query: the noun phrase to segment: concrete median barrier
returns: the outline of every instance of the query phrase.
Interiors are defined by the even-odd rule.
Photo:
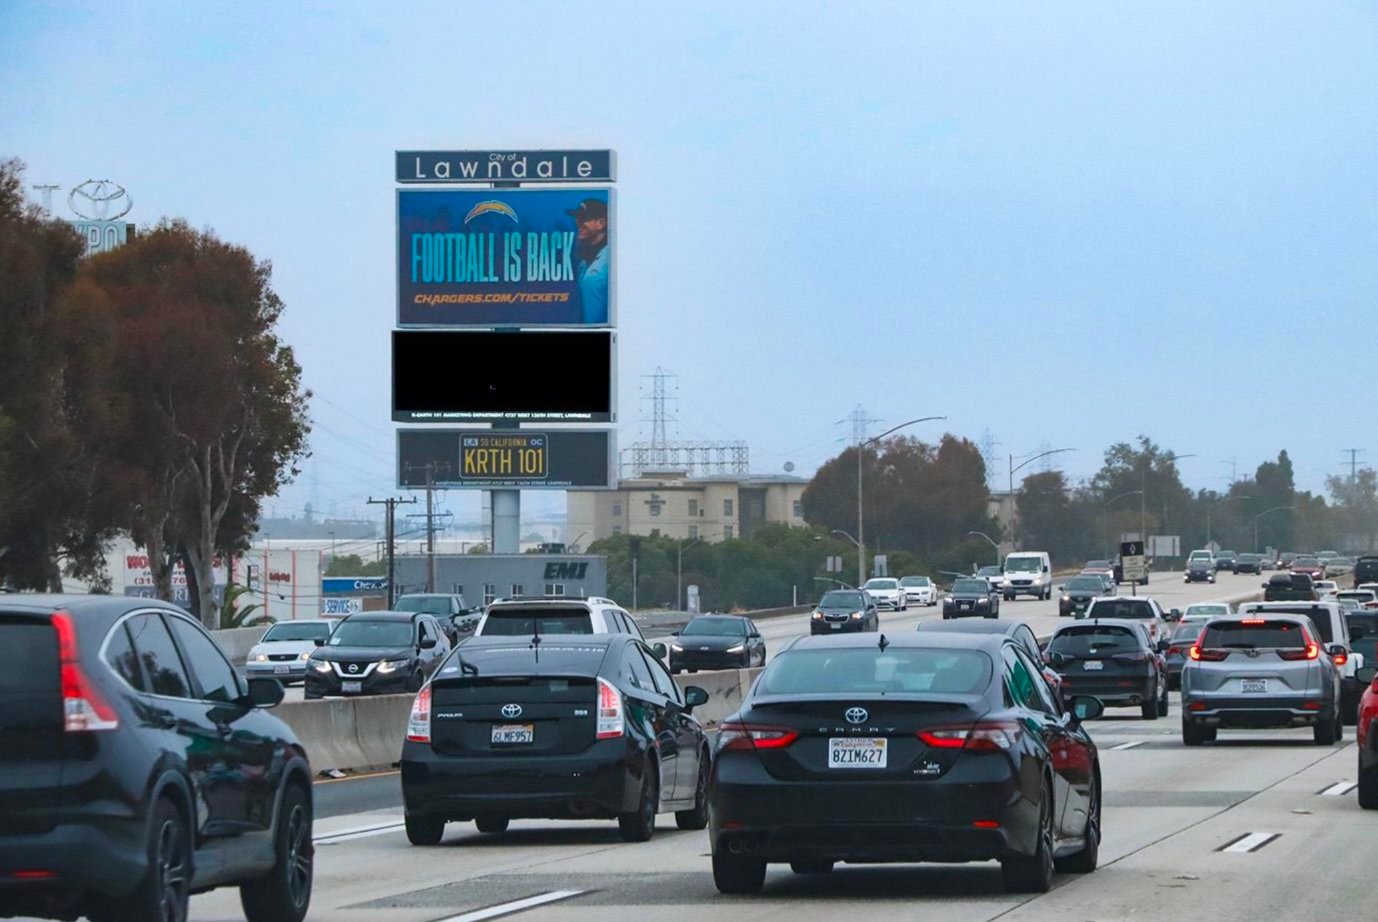
[[[415,696],[410,694],[400,694],[353,699],[357,740],[366,763],[356,767],[377,769],[390,767],[400,759],[408,719]]]
[[[254,627],[212,631],[211,634],[226,655],[235,666],[243,666],[249,652],[261,639],[268,629],[268,624]]]
[[[306,750],[313,771],[363,769],[371,766],[360,745],[356,728],[356,699],[330,698],[321,700],[285,702],[273,711],[290,726]]]
[[[681,690],[691,686],[697,686],[708,692],[709,701],[695,710],[694,715],[704,727],[715,726],[739,709],[756,676],[761,672],[761,668],[748,669],[715,671],[676,676],[676,681]]]

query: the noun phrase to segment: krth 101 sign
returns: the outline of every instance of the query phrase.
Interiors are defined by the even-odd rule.
[[[460,479],[527,478],[545,478],[547,468],[547,437],[543,434],[496,434],[490,435],[466,435],[461,440]]]

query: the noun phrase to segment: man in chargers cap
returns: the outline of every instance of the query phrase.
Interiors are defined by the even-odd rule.
[[[576,279],[580,293],[582,322],[588,324],[602,324],[608,322],[608,292],[609,270],[607,203],[603,200],[590,198],[581,202],[578,207],[567,212],[576,221]]]

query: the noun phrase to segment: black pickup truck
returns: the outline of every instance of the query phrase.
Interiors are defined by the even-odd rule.
[[[1311,576],[1303,573],[1280,572],[1272,575],[1268,581],[1262,584],[1265,591],[1264,598],[1265,602],[1282,601],[1319,601]]]

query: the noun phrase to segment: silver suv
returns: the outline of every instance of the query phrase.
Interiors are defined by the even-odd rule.
[[[1332,745],[1342,737],[1340,672],[1324,648],[1315,624],[1306,616],[1270,613],[1265,615],[1215,619],[1207,622],[1188,654],[1182,672],[1182,736],[1185,746],[1195,746],[1215,739],[1219,728],[1281,728],[1311,726],[1318,745]]]
[[[1316,628],[1318,642],[1332,659],[1341,676],[1342,713],[1345,723],[1352,725],[1357,722],[1358,703],[1368,684],[1358,677],[1358,671],[1366,665],[1363,654],[1355,651],[1343,608],[1336,600],[1328,599],[1320,602],[1296,602],[1246,603],[1240,607],[1239,612],[1250,617],[1269,617],[1275,615],[1292,615],[1310,618]]]
[[[509,635],[529,637],[535,634],[578,634],[589,635],[628,634],[644,641],[642,633],[634,618],[610,599],[598,597],[578,598],[548,596],[501,599],[490,604],[475,631],[475,636]]]

